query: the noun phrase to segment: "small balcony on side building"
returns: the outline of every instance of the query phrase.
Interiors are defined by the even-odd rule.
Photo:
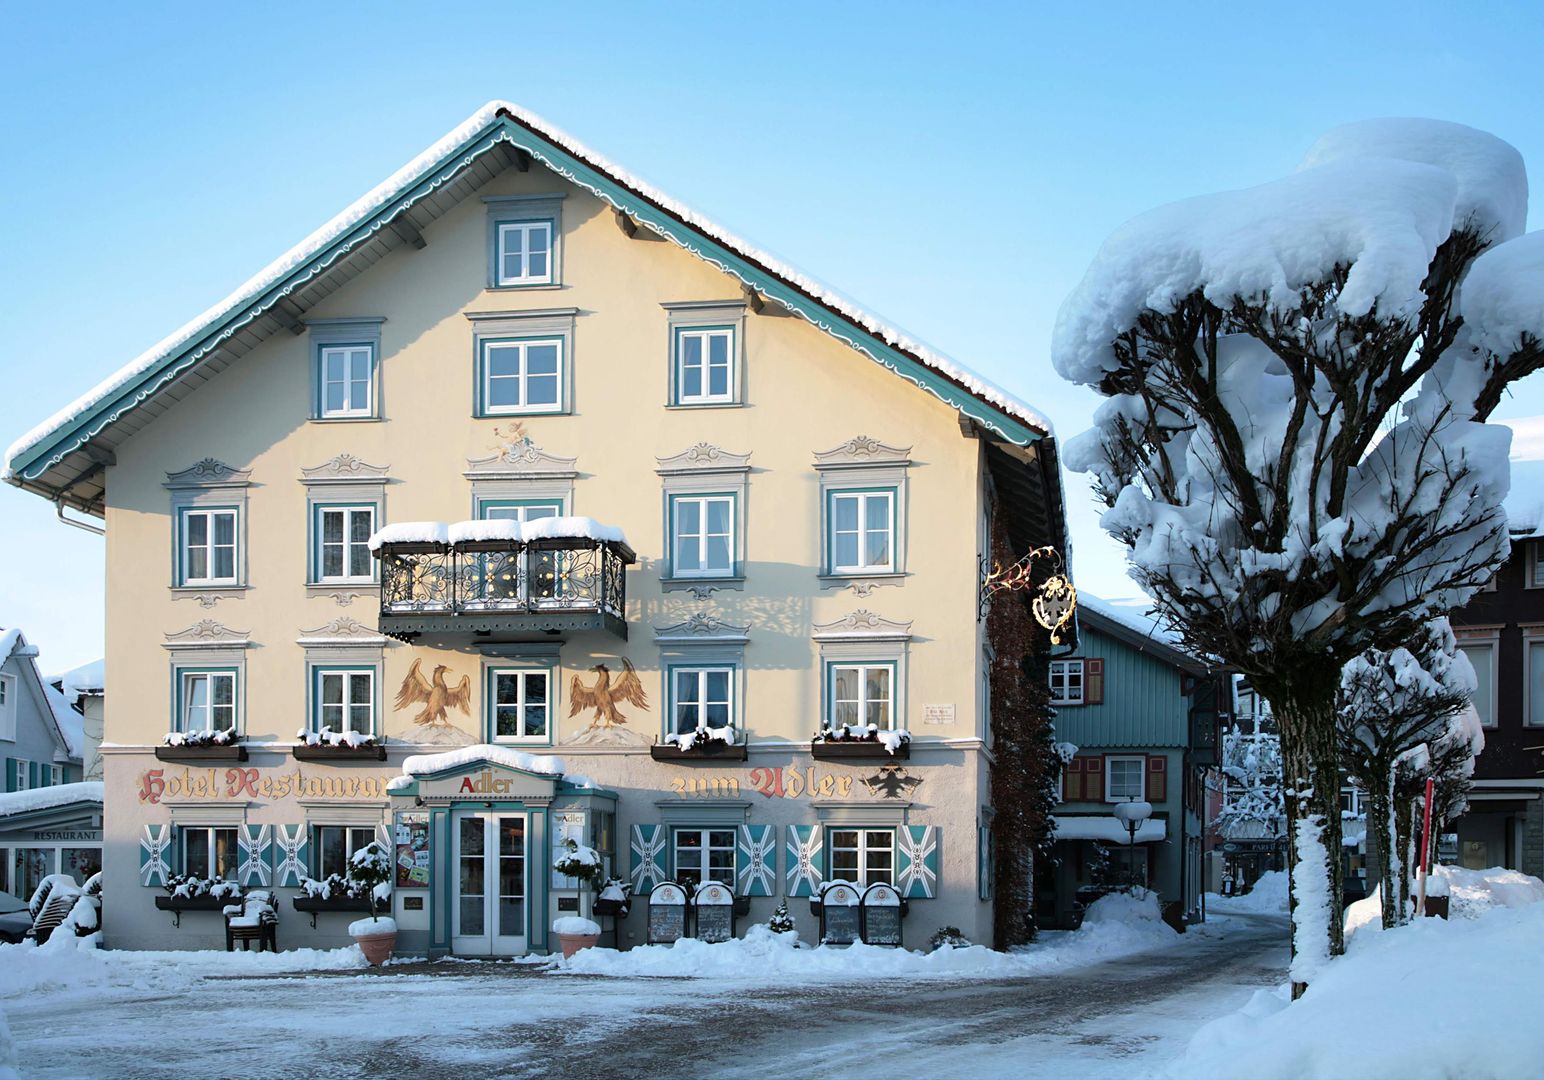
[[[469,636],[505,641],[542,640],[585,631],[604,630],[626,640],[626,567],[636,563],[636,555],[619,530],[586,518],[566,517],[527,522],[484,520],[457,523],[419,522],[386,526],[371,537],[371,549],[380,562],[380,632],[406,642],[420,637]]]

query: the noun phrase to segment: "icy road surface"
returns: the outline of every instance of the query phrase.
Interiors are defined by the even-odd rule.
[[[1282,982],[1288,958],[1285,917],[1238,915],[1215,921],[1179,946],[1043,976],[982,982],[953,979],[761,986],[752,970],[740,981],[547,975],[531,965],[446,963],[389,972],[201,979],[190,992],[118,991],[93,1001],[43,994],[4,1003],[25,1077],[351,1077],[360,1075],[562,1077],[851,1077],[1139,1077],[1175,1057],[1202,1022],[1241,1006],[1256,989]]]

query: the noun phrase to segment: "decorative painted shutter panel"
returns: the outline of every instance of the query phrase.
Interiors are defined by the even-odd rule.
[[[38,763],[29,761],[27,763],[28,789],[35,789],[41,786],[38,775]]]
[[[142,828],[139,857],[141,884],[146,887],[164,887],[171,872],[171,851],[173,836],[173,827],[169,824],[147,824]]]
[[[631,829],[630,862],[630,875],[633,896],[646,896],[655,885],[667,880],[665,861],[666,833],[663,824],[634,824]]]
[[[823,829],[819,826],[788,825],[787,830],[787,868],[786,872],[787,896],[810,896],[816,894],[824,878]]]
[[[275,846],[273,857],[274,864],[274,884],[279,887],[300,887],[303,881],[309,877],[309,833],[305,824],[279,824],[272,835]]]
[[[1104,699],[1104,660],[1096,658],[1085,659],[1085,677],[1084,698],[1085,704],[1102,704]]]
[[[7,793],[16,790],[15,781],[15,759],[7,758],[0,758],[0,762],[4,767],[3,778],[0,782]]]
[[[904,898],[929,898],[937,895],[941,830],[933,825],[917,826],[901,826],[897,831],[899,851],[897,886]]]
[[[1167,759],[1161,755],[1148,755],[1147,764],[1146,800],[1150,802],[1161,802],[1167,799],[1166,783],[1167,777],[1166,771]]]
[[[1082,759],[1084,775],[1083,779],[1084,801],[1101,802],[1104,798],[1104,757],[1100,755],[1091,755]]]
[[[238,832],[239,859],[237,881],[242,887],[259,886],[267,887],[271,884],[272,876],[271,862],[272,856],[272,827],[268,825],[256,825],[246,824]]]
[[[1073,757],[1063,767],[1063,802],[1074,802],[1081,801],[1083,797],[1083,758]]]
[[[776,885],[776,846],[773,826],[769,824],[755,825],[741,824],[738,831],[737,857],[737,891],[739,895],[749,897],[768,897],[773,895]]]

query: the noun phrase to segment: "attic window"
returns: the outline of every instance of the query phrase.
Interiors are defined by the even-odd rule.
[[[500,223],[497,227],[497,286],[508,286],[552,283],[552,246],[553,224],[550,220]]]

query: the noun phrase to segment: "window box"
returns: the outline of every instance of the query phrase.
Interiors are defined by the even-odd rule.
[[[356,897],[344,896],[323,897],[301,896],[293,898],[292,903],[295,911],[305,913],[321,913],[334,912],[355,913],[360,912],[371,913],[371,901],[368,894]]]
[[[158,760],[174,762],[248,761],[248,751],[244,744],[236,743],[227,745],[167,746],[156,746],[154,752]]]
[[[656,743],[650,746],[651,759],[658,761],[688,761],[701,760],[724,761],[745,761],[748,757],[748,749],[744,742],[729,743],[714,739],[699,739],[688,749],[683,749],[672,743]]]
[[[892,754],[883,743],[874,740],[844,739],[840,740],[813,740],[811,746],[812,757],[818,760],[863,760],[898,761],[910,759],[910,740],[902,741]]]
[[[343,744],[330,745],[326,744],[309,745],[298,744],[293,749],[293,758],[298,761],[324,761],[328,762],[353,761],[387,761],[386,747],[382,744],[353,747]]]

